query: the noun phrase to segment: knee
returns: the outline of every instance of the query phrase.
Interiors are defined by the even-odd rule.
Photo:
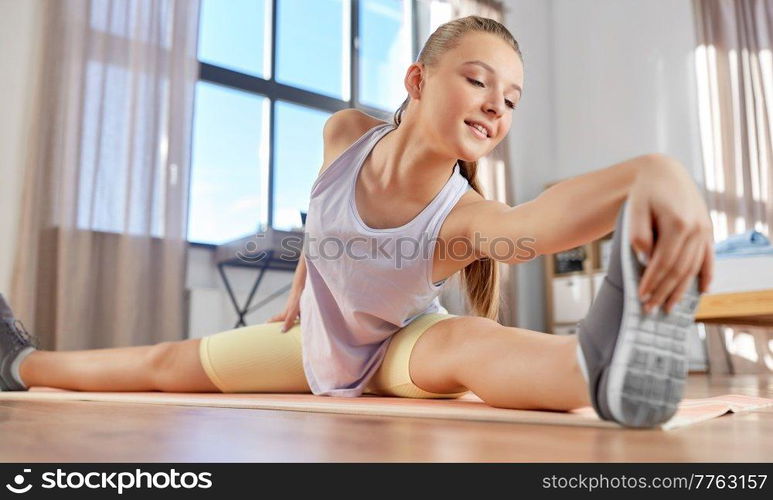
[[[164,387],[169,381],[173,373],[176,362],[177,342],[168,341],[153,345],[149,350],[146,357],[145,362],[149,376],[154,382],[154,386],[160,388]]]

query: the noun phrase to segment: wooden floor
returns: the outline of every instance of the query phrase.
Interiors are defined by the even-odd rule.
[[[634,462],[638,461],[711,462],[773,462],[773,408],[722,417],[685,428],[667,431],[608,429],[472,422],[410,418],[333,415],[302,412],[77,402],[0,402],[0,462],[116,462],[323,461],[427,461],[431,462],[508,461]],[[730,393],[773,397],[773,379],[768,375],[709,376],[700,374],[689,376],[686,398],[698,398]]]

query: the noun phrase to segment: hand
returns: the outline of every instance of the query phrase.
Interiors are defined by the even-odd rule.
[[[285,307],[283,311],[269,319],[267,323],[283,321],[283,325],[280,331],[283,333],[293,326],[300,316],[300,300],[302,289],[297,290],[293,289],[291,292]]]
[[[674,160],[662,155],[654,155],[651,162],[645,164],[630,191],[628,201],[631,214],[631,243],[635,251],[646,256],[646,268],[640,283],[639,292],[646,313],[664,303],[663,311],[668,314],[674,305],[680,300],[696,275],[700,274],[699,293],[707,292],[712,278],[714,261],[712,225],[707,208],[697,187],[685,168]]]

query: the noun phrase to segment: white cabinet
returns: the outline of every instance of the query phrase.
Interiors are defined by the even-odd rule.
[[[586,275],[573,275],[562,277],[554,277],[552,285],[552,292],[553,302],[552,306],[553,314],[553,321],[556,323],[570,323],[579,321],[587,314],[592,300],[591,283],[590,277]]]

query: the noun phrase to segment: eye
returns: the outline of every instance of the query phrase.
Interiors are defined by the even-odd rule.
[[[481,87],[485,87],[485,86],[482,82],[469,78],[466,79],[473,84]],[[505,100],[506,105],[511,109],[512,109],[516,108],[513,102],[509,100]]]

